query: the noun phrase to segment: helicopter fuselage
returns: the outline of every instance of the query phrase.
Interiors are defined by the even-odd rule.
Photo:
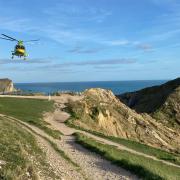
[[[23,57],[25,57],[23,58],[27,57],[27,53],[26,52],[25,47],[22,43],[18,43],[15,47],[14,51],[12,51],[12,58],[14,58],[14,56]]]

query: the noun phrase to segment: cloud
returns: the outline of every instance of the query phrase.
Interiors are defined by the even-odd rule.
[[[102,49],[103,48],[96,48],[86,49],[82,47],[78,46],[77,46],[74,48],[67,51],[71,53],[84,54],[92,54],[100,52]]]
[[[97,60],[81,61],[76,62],[72,61],[67,63],[55,64],[53,64],[41,67],[47,69],[49,69],[47,68],[53,69],[69,67],[76,66],[87,66],[102,65],[111,65],[126,64],[133,64],[137,62],[135,59],[121,58],[117,59],[111,59],[101,60]]]
[[[151,36],[151,39],[155,41],[160,41],[169,39],[178,35],[179,33],[180,35],[180,29],[172,29],[174,30],[164,31],[159,34],[155,34]]]
[[[82,62],[84,61],[73,63],[73,65],[81,65],[79,66],[86,65],[110,65],[125,64],[132,64],[136,62],[136,60],[132,59],[121,58],[119,59],[112,59],[102,60],[90,61],[86,61]]]
[[[24,72],[35,72],[39,71],[44,72],[53,72],[53,73],[57,71],[59,73],[72,73],[83,72],[79,70],[77,70],[66,68],[61,67],[55,68],[52,67],[54,66],[47,66],[49,67],[45,66],[47,67],[43,66],[39,66],[31,67],[33,66],[29,67],[31,66],[26,67],[18,66],[12,66],[10,67],[3,67],[3,70],[1,71],[7,71],[7,72],[11,71]]]
[[[86,22],[91,20],[94,21],[101,21],[112,13],[108,11],[100,8],[87,8],[76,6],[70,6],[66,3],[62,6],[58,5],[54,5],[48,8],[43,12],[47,17],[46,21],[41,21],[37,19],[31,19],[26,17],[19,18],[11,16],[7,17],[2,15],[0,19],[1,28],[4,29],[17,32],[27,32],[32,35],[40,35],[62,44],[66,44],[70,45],[75,42],[90,42],[105,46],[131,46],[134,42],[129,40],[123,39],[117,39],[113,40],[103,37],[102,37],[100,33],[95,33],[88,29],[80,28],[76,27],[77,23],[71,23],[71,21],[83,20],[83,18]],[[90,54],[97,53],[103,49],[101,48],[96,48],[88,49],[80,47],[76,47],[73,49],[69,50],[69,52],[83,54]],[[66,18],[61,21],[60,18]]]
[[[107,65],[109,66],[105,65],[97,65],[93,66],[94,69],[103,70],[115,69],[119,69],[119,66],[111,66]]]
[[[47,64],[52,62],[54,60],[51,58],[31,58],[25,61],[22,59],[16,59],[18,60],[12,59],[14,60],[8,59],[0,59],[0,64],[3,65],[20,64],[18,65],[27,64]]]
[[[138,43],[137,48],[142,50],[146,52],[152,51],[153,49],[151,45],[149,44],[139,44]]]
[[[151,27],[148,31],[146,28],[146,38],[144,38],[144,41],[153,42],[167,41],[177,37],[180,35],[180,3],[176,0],[149,0],[161,6],[164,5],[166,5],[166,7],[164,7],[164,12],[159,14],[156,18],[152,20],[152,29]]]
[[[101,42],[103,43],[103,44],[111,46],[125,46],[133,43],[127,40],[105,40]]]
[[[79,22],[83,23],[84,22],[88,22],[92,21],[98,23],[104,22],[106,18],[112,14],[112,12],[108,10],[96,7],[94,7],[86,5],[86,3],[82,3],[77,5],[78,4],[73,2],[75,1],[72,1],[68,3],[66,2],[59,2],[55,4],[53,3],[51,7],[44,9],[43,12],[44,14],[54,18],[54,16],[56,20],[67,22]],[[71,4],[71,5],[68,4],[72,3]],[[58,15],[61,14],[61,16]]]
[[[39,71],[43,72],[47,72],[70,73],[79,73],[85,71],[80,68],[81,67],[88,66],[90,67],[98,70],[103,69],[118,69],[115,67],[119,67],[116,65],[129,64],[135,64],[137,61],[134,59],[127,58],[107,59],[79,61],[74,62],[74,61],[62,63],[54,63],[53,59],[48,58],[44,59],[38,58],[40,59],[31,59],[27,61],[19,60],[0,59],[0,64],[3,66],[2,71],[9,72],[9,71],[22,72],[35,72]],[[26,63],[26,67],[25,65]]]
[[[0,28],[3,29],[11,31],[19,32],[30,31],[34,28],[31,26],[30,25],[30,19],[28,18],[15,18],[11,16],[9,17],[5,17],[1,16],[0,18],[0,22],[1,26]]]

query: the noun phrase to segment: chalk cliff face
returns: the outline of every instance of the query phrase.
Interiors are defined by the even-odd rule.
[[[15,90],[12,80],[11,80],[7,78],[5,79],[0,79],[0,93],[7,93],[15,91]]]
[[[119,100],[111,91],[102,89],[89,89],[83,93],[84,98],[79,101],[69,103],[69,109],[74,117],[75,120],[71,121],[74,125],[79,126],[83,128],[99,132],[112,136],[121,137],[141,142],[152,146],[171,150],[175,150],[180,151],[180,134],[176,130],[169,128],[165,125],[159,122],[155,119],[149,115],[145,113],[140,114],[135,111],[131,109]]]

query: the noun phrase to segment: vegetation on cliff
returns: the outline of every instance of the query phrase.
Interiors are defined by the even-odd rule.
[[[111,91],[100,89],[89,89],[83,93],[84,98],[82,100],[74,102],[70,102],[67,106],[68,106],[68,110],[72,115],[74,119],[72,122],[75,126],[78,126],[85,129],[103,133],[104,135],[119,137],[136,141],[149,145],[160,148],[164,148],[166,150],[170,150],[179,151],[180,145],[180,136],[177,131],[169,128],[162,124],[158,122],[153,118],[147,114],[139,114],[134,111],[128,107],[116,98]]]
[[[162,123],[174,128],[180,128],[180,78],[175,79],[159,86],[156,86],[143,89],[139,91],[128,93],[127,93],[117,96],[121,101],[131,108],[135,110],[140,113],[147,113]]]

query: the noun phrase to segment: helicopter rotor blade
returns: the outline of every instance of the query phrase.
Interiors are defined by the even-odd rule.
[[[4,36],[8,38],[13,40],[14,41],[19,41],[16,39],[11,37],[4,34],[1,34]]]
[[[33,40],[23,41],[24,42],[28,42],[39,41],[39,39],[35,39],[37,40]]]
[[[1,37],[0,38],[0,39],[9,40],[10,41],[14,41],[14,40]]]

